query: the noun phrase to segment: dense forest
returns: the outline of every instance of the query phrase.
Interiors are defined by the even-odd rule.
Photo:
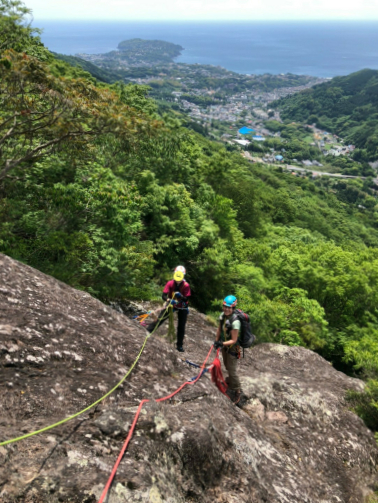
[[[157,299],[174,266],[182,262],[187,268],[195,306],[210,314],[219,311],[222,297],[231,293],[238,297],[240,306],[250,314],[257,340],[304,346],[319,352],[337,367],[368,379],[366,393],[351,395],[351,402],[372,428],[378,429],[378,289],[378,222],[377,187],[371,179],[333,181],[325,176],[315,181],[282,173],[280,169],[250,164],[238,153],[229,152],[222,146],[187,128],[178,114],[168,108],[162,114],[144,86],[101,83],[81,68],[57,59],[41,43],[37,32],[24,22],[29,10],[18,0],[0,0],[0,251],[108,302],[120,299]]]
[[[344,77],[337,77],[329,81],[297,94],[283,99],[274,104],[281,109],[281,118],[288,120],[292,120],[310,123],[316,123],[318,127],[341,135],[346,141],[358,147],[353,155],[356,160],[369,160],[374,161],[378,159],[378,70],[366,69]]]

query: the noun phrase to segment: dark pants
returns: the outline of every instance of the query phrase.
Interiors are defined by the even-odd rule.
[[[225,379],[230,389],[236,391],[241,389],[241,386],[239,378],[237,374],[237,364],[238,360],[237,355],[229,353],[226,348],[222,348],[222,352],[223,360],[225,366],[229,374],[228,378]]]
[[[188,313],[186,309],[173,310],[178,313],[177,341],[177,345],[178,347],[182,346],[185,334],[185,329]],[[169,311],[164,309],[159,313],[157,321],[153,322],[147,326],[147,331],[151,333],[155,328],[157,328],[165,322],[169,317]]]

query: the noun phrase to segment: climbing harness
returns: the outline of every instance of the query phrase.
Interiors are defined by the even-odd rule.
[[[139,405],[125,442],[118,457],[98,503],[103,503],[103,502],[112,483],[114,477],[117,471],[119,465],[125,453],[132,436],[140,414],[142,408],[144,404],[150,401],[149,399],[142,399]],[[201,367],[202,370],[195,378],[185,382],[176,390],[170,394],[154,401],[158,402],[162,402],[170,399],[182,390],[185,386],[194,384],[201,378],[204,373],[206,363],[210,356],[213,346],[212,345]],[[219,362],[219,351],[218,349],[216,357],[213,363],[218,359]]]
[[[153,334],[156,329],[156,327],[152,332],[147,334],[145,338],[141,348],[136,358],[128,371],[116,385],[108,392],[96,401],[84,409],[60,421],[48,426],[43,428],[26,434],[15,438],[0,442],[0,446],[2,446],[17,442],[33,436],[47,431],[63,424],[77,417],[91,409],[97,405],[110,395],[125,381],[132,371],[139,360],[146,345],[148,338]]]

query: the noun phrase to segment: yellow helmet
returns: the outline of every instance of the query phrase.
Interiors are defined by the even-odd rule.
[[[182,271],[178,270],[177,269],[174,273],[173,278],[178,283],[183,281],[184,279],[184,275]]]

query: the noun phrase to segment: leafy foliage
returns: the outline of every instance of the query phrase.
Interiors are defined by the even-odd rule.
[[[24,50],[25,43],[30,44],[32,41],[32,35],[40,33],[40,30],[30,27],[31,10],[26,7],[20,0],[0,0],[0,53],[7,49]],[[39,40],[34,38],[35,42]],[[29,17],[29,23],[27,20]]]
[[[8,51],[3,54],[3,59],[0,68],[0,181],[15,168],[26,169],[29,163],[63,148],[69,141],[70,147],[78,155],[83,147],[91,138],[115,132],[122,143],[123,150],[130,150],[135,145],[135,133],[150,132],[154,126],[139,113],[122,104],[115,93],[97,88],[86,81],[56,78],[49,74],[44,64],[32,57],[12,51]]]
[[[360,393],[355,391],[349,391],[347,398],[350,404],[358,415],[362,418],[367,426],[371,429],[376,431],[378,423],[378,380],[369,380],[364,392]]]

